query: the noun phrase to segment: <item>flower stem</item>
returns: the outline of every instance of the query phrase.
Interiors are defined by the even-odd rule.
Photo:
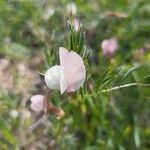
[[[150,84],[146,84],[136,83],[129,83],[127,84],[126,84],[118,86],[111,88],[105,89],[97,92],[91,93],[93,94],[85,95],[86,96],[82,99],[86,100],[84,99],[95,96],[101,93],[105,93],[113,91],[120,89],[129,87],[134,86],[148,87],[150,87]]]

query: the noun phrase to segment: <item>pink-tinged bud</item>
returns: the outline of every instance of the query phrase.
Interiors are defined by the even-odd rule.
[[[35,95],[30,98],[31,103],[30,107],[33,111],[38,112],[42,112],[43,110],[43,102],[44,96],[42,95]]]
[[[80,28],[80,24],[78,19],[76,18],[74,18],[72,24],[76,32],[78,32]]]
[[[50,96],[49,92],[47,92],[45,96],[43,95],[35,95],[30,98],[30,104],[31,102],[30,107],[30,109],[35,112],[37,113],[50,114],[54,115],[60,118],[64,116],[65,115],[64,111],[60,108],[55,107],[52,103],[48,101],[49,96]]]
[[[115,51],[118,47],[118,43],[116,39],[114,38],[110,38],[112,39],[107,39],[103,40],[101,46],[103,55],[107,56],[108,57],[112,57],[115,52]]]

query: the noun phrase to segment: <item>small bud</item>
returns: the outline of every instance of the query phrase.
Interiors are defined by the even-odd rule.
[[[64,112],[61,108],[59,108],[55,107],[52,103],[48,101],[48,99],[50,95],[50,94],[48,91],[45,96],[41,95],[35,95],[30,98],[30,103],[31,101],[30,107],[32,110],[38,113],[38,112],[42,112],[44,114],[51,114],[61,118],[62,117],[63,117],[65,113]]]
[[[31,97],[30,100],[31,102],[30,107],[33,111],[38,112],[42,112],[43,110],[43,102],[44,96],[42,95],[35,95]]]
[[[72,2],[72,3],[67,4],[67,10],[68,14],[75,15],[77,14],[77,8],[76,4]]]
[[[104,56],[111,57],[112,57],[115,52],[115,51],[118,47],[118,44],[116,39],[114,38],[110,38],[112,39],[107,39],[103,40],[101,45],[102,51],[104,55]]]
[[[78,19],[76,18],[74,18],[72,24],[76,32],[78,32],[80,28],[80,24]]]

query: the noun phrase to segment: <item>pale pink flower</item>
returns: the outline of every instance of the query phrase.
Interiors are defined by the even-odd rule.
[[[103,40],[101,45],[102,51],[105,56],[112,56],[115,52],[115,51],[118,47],[118,43],[116,39],[114,38],[110,38],[112,39],[107,39]]]
[[[80,88],[83,84],[85,80],[86,76],[86,71],[85,66],[83,62],[83,60],[80,55],[79,56],[76,52],[72,51],[69,52],[68,50],[62,47],[59,48],[59,53],[60,65],[57,65],[52,67],[48,69],[45,75],[45,82],[47,86],[51,89],[59,89],[61,92],[62,95],[65,91],[69,92],[73,92]]]

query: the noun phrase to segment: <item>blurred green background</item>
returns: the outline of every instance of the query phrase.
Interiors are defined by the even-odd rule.
[[[88,97],[82,101],[77,99],[84,97],[85,92],[88,93],[96,92],[101,89],[111,88],[120,85],[135,82],[139,82],[145,84],[150,84],[150,2],[147,0],[78,0],[73,1],[67,0],[0,0],[0,149],[42,149],[66,149],[70,150],[74,149],[97,150],[102,149],[111,150],[128,150],[132,149],[147,150],[150,148],[150,124],[149,120],[150,96],[150,87],[131,87],[103,94],[98,94],[93,97]],[[45,46],[52,55],[51,60],[52,65],[58,64],[58,60],[57,56],[59,47],[64,46],[69,34],[68,23],[68,19],[70,15],[70,8],[73,14],[79,19],[85,30],[85,43],[88,56],[85,61],[87,65],[87,80],[83,88],[70,97],[66,94],[60,96],[59,92],[53,92],[53,103],[59,106],[64,110],[66,114],[63,118],[58,120],[55,116],[49,116],[49,120],[44,122],[42,125],[32,132],[27,132],[28,127],[36,120],[37,116],[30,111],[26,105],[26,100],[34,94],[44,94],[46,89],[43,79],[38,73],[40,72],[44,73],[48,67],[44,54]],[[113,58],[109,59],[102,54],[101,44],[103,40],[114,37],[118,40],[119,46]]]

